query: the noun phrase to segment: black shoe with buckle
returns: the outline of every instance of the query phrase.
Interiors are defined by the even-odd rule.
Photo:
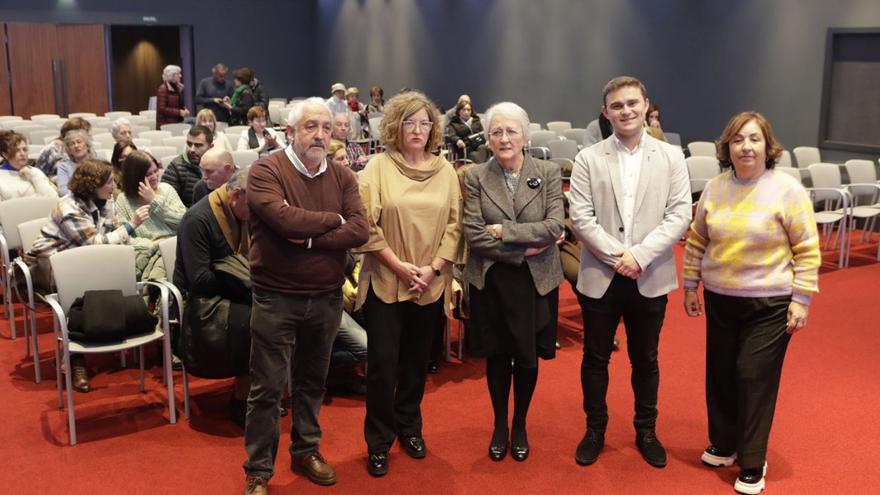
[[[647,432],[637,433],[636,438],[636,442],[638,449],[647,463],[654,467],[661,468],[666,466],[667,462],[667,458],[665,449],[657,437],[654,431],[645,431]]]
[[[387,452],[381,452],[379,453],[375,453],[369,454],[367,461],[367,469],[370,475],[377,477],[384,476],[388,471],[388,461]]]
[[[576,451],[575,459],[578,464],[585,466],[595,463],[604,445],[604,433],[598,432],[589,428],[578,445]]]
[[[496,428],[493,433],[488,451],[490,459],[497,462],[502,460],[506,455],[508,448],[508,430],[505,426],[504,428]]]
[[[530,450],[526,432],[525,429],[520,430],[513,428],[511,435],[511,457],[516,461],[520,462],[524,461],[528,458]]]
[[[399,438],[400,443],[407,455],[415,459],[421,459],[425,457],[427,452],[424,440],[421,436],[403,436]]]

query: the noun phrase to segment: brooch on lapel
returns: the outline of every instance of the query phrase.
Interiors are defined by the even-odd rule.
[[[528,178],[526,182],[529,188],[533,189],[537,189],[541,185],[542,181],[542,179],[538,178]]]

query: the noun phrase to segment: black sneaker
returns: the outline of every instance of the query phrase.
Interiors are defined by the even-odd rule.
[[[636,443],[639,450],[646,462],[652,466],[659,468],[665,467],[667,463],[667,458],[665,449],[657,437],[654,431],[649,431],[642,433],[637,433],[636,438]]]
[[[726,452],[713,445],[711,445],[705,449],[701,456],[701,460],[703,464],[713,467],[725,467],[733,465],[737,457],[737,452]]]
[[[761,493],[765,487],[765,483],[764,479],[767,469],[767,464],[765,461],[763,468],[754,468],[742,469],[734,485],[735,491],[742,494],[751,495],[756,495]]]
[[[600,433],[594,430],[588,429],[584,436],[578,445],[576,450],[575,459],[577,463],[584,466],[592,464],[597,460],[600,452],[604,445],[604,433]]]

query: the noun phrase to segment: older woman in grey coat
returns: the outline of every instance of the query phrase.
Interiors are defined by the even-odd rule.
[[[525,145],[528,141],[529,121],[527,113],[515,103],[505,102],[492,106],[486,113],[488,144],[495,156],[487,162],[476,166],[465,172],[466,195],[463,220],[463,230],[470,249],[465,275],[470,291],[472,351],[487,358],[487,382],[495,416],[494,429],[489,448],[489,457],[497,462],[503,459],[510,443],[511,456],[518,461],[524,461],[530,452],[526,432],[526,416],[538,376],[538,358],[549,359],[555,357],[556,321],[558,306],[558,287],[564,279],[557,244],[563,232],[563,206],[560,169],[557,164],[534,159],[525,153]],[[508,404],[512,381],[515,409],[508,429]]]

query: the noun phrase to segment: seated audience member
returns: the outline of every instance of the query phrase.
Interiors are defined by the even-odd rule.
[[[193,190],[196,183],[201,179],[202,171],[199,165],[201,158],[207,150],[212,147],[213,139],[213,133],[206,127],[197,125],[189,129],[187,136],[186,151],[172,161],[168,166],[161,178],[162,182],[170,184],[176,191],[184,205],[189,209],[193,196]]]
[[[341,323],[332,347],[330,366],[327,381],[327,389],[337,389],[343,392],[365,394],[364,369],[367,358],[367,347],[368,339],[366,331],[356,319],[352,316],[357,297],[357,286],[362,256],[347,253],[344,284],[342,288],[343,300],[343,310]]]
[[[36,165],[47,177],[54,177],[57,172],[57,165],[60,161],[68,158],[66,147],[64,143],[64,137],[70,130],[84,130],[89,133],[91,126],[87,120],[77,117],[68,120],[63,124],[60,130],[59,136],[46,146],[37,159]],[[91,158],[96,158],[94,154]]]
[[[202,109],[196,116],[195,125],[200,125],[206,127],[212,131],[213,137],[213,148],[219,149],[225,151],[233,151],[234,149],[225,133],[218,129],[217,120],[213,111],[209,109]]]
[[[486,140],[482,124],[478,115],[473,114],[471,101],[460,100],[456,107],[455,116],[450,120],[446,130],[446,140],[452,149],[454,159],[468,159],[475,163],[484,163],[488,158],[488,151],[485,144]]]
[[[168,65],[163,69],[162,78],[163,81],[157,89],[156,118],[156,128],[159,129],[163,124],[177,123],[181,122],[190,114],[184,103],[183,96],[182,70],[179,66],[173,65]]]
[[[326,101],[327,106],[330,110],[332,115],[348,112],[348,106],[345,97],[346,88],[344,84],[339,81],[331,86],[331,96]]]
[[[25,136],[16,132],[8,132],[0,138],[0,154],[3,160],[0,166],[0,200],[5,200],[33,196],[40,196],[57,198],[58,194],[53,184],[38,168],[28,165],[28,144]]]
[[[595,119],[588,124],[585,130],[583,147],[589,147],[609,137],[613,132],[611,125],[607,118],[601,113],[600,113],[597,119]]]
[[[131,123],[129,119],[122,117],[115,120],[112,124],[110,130],[112,137],[117,143],[122,142],[131,142],[134,137],[131,128]]]
[[[362,170],[367,162],[367,157],[360,145],[350,141],[351,129],[351,125],[348,113],[338,113],[333,116],[332,138],[343,143],[345,146],[349,162],[349,167],[356,172]]]
[[[131,220],[138,208],[145,206],[149,208],[149,218],[137,227],[130,243],[135,246],[137,275],[140,280],[157,280],[167,278],[158,247],[158,241],[175,235],[186,208],[181,201],[173,187],[159,181],[160,169],[158,161],[151,155],[143,151],[133,151],[124,161],[122,167],[122,194],[118,194],[115,199],[117,216],[120,221],[127,222]]]
[[[199,83],[195,96],[195,102],[200,115],[203,110],[210,111],[216,120],[225,122],[229,120],[229,111],[223,104],[224,99],[230,97],[234,90],[233,86],[227,79],[228,71],[228,67],[222,63],[218,63],[212,69],[212,76],[202,79]]]
[[[249,368],[251,295],[249,278],[245,285],[239,277],[231,275],[229,268],[246,267],[234,272],[249,277],[247,269],[249,250],[248,228],[247,223],[249,213],[246,198],[247,169],[237,170],[227,184],[217,188],[207,196],[207,200],[198,202],[184,215],[178,230],[177,253],[173,281],[185,294],[186,302],[183,320],[183,335],[220,330],[229,337],[221,343],[209,348],[204,339],[189,343],[182,339],[183,349],[176,350],[184,359],[187,369],[197,375],[212,378],[236,376],[229,406],[230,419],[244,429],[247,396],[250,384]]]
[[[345,144],[337,139],[332,139],[328,147],[327,158],[328,163],[332,163],[341,166],[350,167],[350,163],[346,149]]]
[[[245,132],[241,134],[237,144],[237,151],[255,150],[261,158],[266,156],[272,152],[283,148],[285,144],[282,135],[277,133],[274,129],[266,127],[266,112],[261,106],[253,106],[247,113],[249,129]]]
[[[122,184],[122,165],[127,156],[133,151],[137,151],[137,147],[132,142],[126,141],[119,141],[114,146],[111,156],[110,162],[113,167],[114,180],[117,184],[117,188],[114,194],[114,199],[121,190],[120,188]]]
[[[212,148],[207,151],[202,157],[200,161],[200,167],[202,171],[202,179],[197,182],[193,189],[192,206],[211,192],[229,181],[236,169],[233,162],[232,156],[228,151]]]
[[[366,115],[369,117],[375,114],[380,114],[384,113],[384,92],[382,88],[378,86],[374,86],[370,88],[370,102],[366,106]]]
[[[660,109],[652,102],[649,107],[646,120],[646,129],[651,136],[665,142],[666,138],[660,123]]]
[[[116,186],[109,163],[95,160],[85,160],[74,172],[69,182],[70,194],[62,198],[50,214],[49,221],[42,229],[39,237],[32,246],[28,256],[46,259],[58,252],[86,245],[109,244],[126,244],[134,233],[136,228],[149,218],[149,206],[144,206],[137,209],[128,223],[119,223],[116,217],[112,194]],[[73,388],[80,392],[88,392],[90,388],[89,379],[84,356],[80,354],[71,355],[72,381]],[[37,262],[37,267],[48,267],[48,263]],[[35,276],[35,282],[49,277],[47,276]],[[51,287],[38,287],[50,291]]]
[[[233,73],[235,88],[231,96],[223,102],[224,106],[230,111],[230,125],[245,125],[248,112],[255,104],[254,96],[251,90],[250,85],[253,76],[251,70],[246,67],[236,69]]]
[[[457,112],[458,105],[464,102],[472,103],[470,96],[466,94],[462,94],[458,99],[455,106],[446,111],[444,115],[446,119],[446,122],[449,122],[456,116]]]
[[[354,131],[352,135],[359,139],[369,136],[369,121],[366,112],[366,106],[359,101],[359,89],[356,87],[349,87],[346,91],[345,96],[349,111],[349,116],[352,122],[352,127]]]
[[[64,140],[68,158],[60,161],[57,165],[57,174],[55,179],[60,195],[64,195],[68,194],[68,183],[77,167],[92,157],[92,149],[90,139],[88,133],[83,129],[66,132]]]

